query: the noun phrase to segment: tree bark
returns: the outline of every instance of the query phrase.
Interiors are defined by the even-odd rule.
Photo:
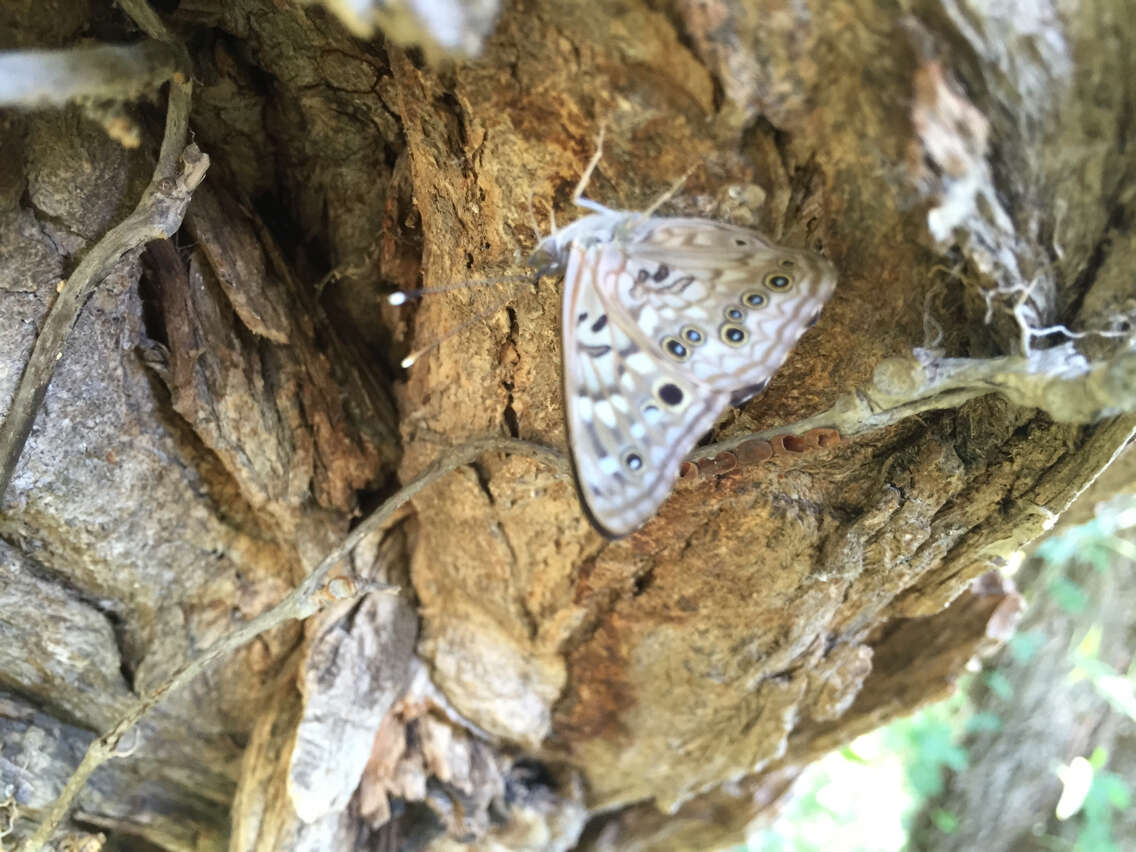
[[[823,250],[841,272],[837,293],[765,392],[720,422],[698,476],[683,482],[644,529],[616,543],[601,539],[582,515],[562,456],[512,442],[441,477],[353,550],[345,579],[400,584],[400,595],[365,592],[266,633],[160,704],[83,790],[69,831],[118,831],[169,849],[392,848],[708,848],[739,843],[748,824],[771,814],[806,764],[851,738],[949,693],[970,657],[1010,631],[1019,598],[988,573],[1049,525],[1129,441],[1136,419],[1122,342],[1133,307],[1131,226],[1134,19],[1117,0],[1062,6],[919,1],[902,15],[892,4],[575,0],[504,4],[478,58],[445,58],[481,42],[489,3],[467,3],[449,43],[435,18],[373,19],[281,2],[192,0],[161,16],[192,60],[194,141],[212,161],[177,237],[122,256],[91,296],[65,346],[1,508],[0,785],[21,836],[42,817],[85,745],[195,654],[283,598],[366,512],[466,440],[501,437],[563,447],[557,282],[542,280],[402,372],[399,359],[490,308],[503,294],[493,287],[450,292],[398,309],[383,301],[390,291],[513,273],[534,245],[529,218],[571,220],[570,195],[605,126],[606,151],[587,195],[611,207],[640,211],[697,165],[661,215],[705,216],[756,228],[789,245]],[[0,113],[0,401],[10,399],[60,280],[136,203],[151,173],[162,104],[126,104],[109,112],[90,96],[65,109]],[[111,43],[138,38],[124,15],[75,1],[46,17],[31,3],[5,8],[11,48],[67,47],[91,32]],[[737,466],[738,441],[836,427],[840,444]],[[104,130],[135,123],[142,146],[127,150]],[[1093,334],[1065,346],[1054,324]]]

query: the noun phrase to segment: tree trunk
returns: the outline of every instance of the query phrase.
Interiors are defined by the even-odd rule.
[[[1136,739],[1119,690],[1108,699],[1108,675],[1131,675],[1136,636],[1130,610],[1136,583],[1131,561],[1117,556],[1133,539],[1132,524],[1122,516],[1131,512],[1131,493],[1108,504],[1118,489],[1131,490],[1136,457],[1130,450],[1070,507],[1047,550],[1039,549],[1015,575],[1015,583],[1030,603],[1018,626],[1019,641],[990,658],[969,692],[976,712],[998,722],[967,735],[963,744],[969,756],[965,770],[947,775],[942,793],[926,802],[916,823],[912,848],[944,852],[979,849],[999,850],[1084,849],[1120,849],[1136,835],[1136,813],[1109,799],[1110,774],[1130,785],[1136,774]],[[1059,769],[1098,755],[1108,762],[1096,767],[1094,788],[1084,789],[1071,780],[1065,797]],[[1057,815],[1059,803],[1070,799],[1076,789],[1085,797],[1076,813]],[[1073,527],[1090,519],[1095,506],[1100,514],[1093,526]]]
[[[469,439],[500,439],[424,489],[354,550],[339,574],[362,593],[262,634],[151,711],[81,792],[70,830],[133,834],[166,849],[399,848],[708,848],[739,843],[751,821],[771,815],[803,767],[830,749],[948,692],[970,657],[1009,630],[1019,599],[988,572],[1045,528],[1112,459],[1136,427],[1131,357],[1112,336],[1128,331],[1136,250],[1130,223],[1135,19],[1117,0],[1063,6],[918,1],[902,16],[894,4],[518,0],[501,8],[477,58],[444,56],[479,44],[493,17],[487,1],[420,18],[386,3],[377,18],[277,1],[155,3],[191,66],[190,130],[211,163],[175,238],[125,253],[106,272],[67,340],[1,507],[0,788],[21,836],[41,820],[87,744],[194,655],[284,598],[363,515]],[[400,358],[493,307],[500,288],[460,289],[396,309],[383,300],[393,290],[512,274],[534,246],[529,218],[572,220],[571,194],[604,126],[606,148],[587,195],[610,207],[643,211],[693,166],[685,185],[657,215],[703,216],[755,228],[788,245],[823,251],[841,274],[836,294],[765,392],[722,420],[689,477],[642,530],[612,543],[589,527],[558,448],[564,447],[557,282],[545,278],[401,371]],[[61,280],[138,201],[151,174],[165,103],[86,96],[70,107],[0,114],[0,400],[11,399]],[[139,32],[116,6],[10,4],[0,15],[5,48],[77,47],[82,39],[135,42]],[[752,439],[777,449],[764,465],[737,465]],[[802,454],[815,427],[837,430],[843,441]],[[1060,323],[1089,334],[1077,348],[1044,328]],[[171,64],[146,55],[135,82]],[[399,595],[365,590],[375,581],[400,585]]]

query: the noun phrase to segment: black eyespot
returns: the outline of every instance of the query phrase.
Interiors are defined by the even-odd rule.
[[[607,314],[601,314],[599,318],[591,325],[591,331],[594,333],[599,333],[606,326],[608,319]]]
[[[623,459],[624,466],[629,470],[635,472],[643,468],[643,460],[641,456],[634,452],[628,452]]]
[[[705,340],[705,336],[699,329],[692,326],[687,326],[682,329],[681,334],[684,340],[693,345],[701,345]]]
[[[776,273],[766,276],[764,281],[765,285],[774,290],[783,291],[788,289],[792,283],[792,278],[786,274]]]
[[[685,360],[689,355],[689,350],[677,339],[673,337],[667,337],[662,341],[662,345],[665,351],[672,357],[678,360]]]
[[[636,275],[636,279],[637,283],[642,283],[646,282],[649,276],[649,272],[645,269],[640,269]]]
[[[720,330],[721,339],[730,346],[739,346],[743,344],[748,336],[746,330],[740,326],[728,324],[724,324]]]
[[[744,318],[744,312],[740,308],[734,307],[729,307],[724,312],[726,317],[731,320],[740,321]]]
[[[735,240],[735,244],[740,247],[744,247],[747,243],[745,239],[737,238]]]
[[[658,388],[658,396],[661,401],[670,406],[677,406],[684,400],[684,394],[681,388],[672,383],[667,383]]]
[[[667,278],[670,274],[670,268],[665,264],[660,264],[658,268],[652,277],[657,282],[661,282]]]
[[[762,293],[754,291],[750,291],[743,295],[743,302],[747,305],[754,308],[759,308],[764,307],[767,303],[767,297]]]

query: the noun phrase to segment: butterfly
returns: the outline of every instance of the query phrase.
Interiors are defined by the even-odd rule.
[[[761,392],[804,332],[815,324],[822,308],[835,289],[836,271],[831,263],[815,253],[777,245],[755,231],[706,219],[653,216],[670,192],[645,212],[613,210],[583,197],[582,192],[601,154],[597,149],[572,199],[591,213],[544,238],[529,260],[543,274],[563,274],[562,318],[563,376],[569,443],[582,505],[594,526],[608,538],[620,538],[634,531],[654,515],[675,485],[684,457],[727,409]]]

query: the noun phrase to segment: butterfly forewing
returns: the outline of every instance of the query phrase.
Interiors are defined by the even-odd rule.
[[[574,222],[566,265],[563,325],[565,393],[570,442],[582,498],[597,526],[611,536],[627,534],[653,515],[677,479],[682,459],[733,399],[759,392],[815,318],[835,287],[835,269],[820,256],[775,245],[757,233],[708,220],[650,217],[609,212]],[[618,214],[624,217],[614,229],[611,222]]]
[[[707,220],[687,219],[652,219],[622,247],[628,256],[627,273],[615,282],[619,290],[618,298],[628,309],[662,358],[682,365],[703,383],[717,390],[732,392],[764,383],[780,366],[804,331],[813,323],[835,287],[835,272],[829,263],[813,253],[776,246],[755,232]]]

